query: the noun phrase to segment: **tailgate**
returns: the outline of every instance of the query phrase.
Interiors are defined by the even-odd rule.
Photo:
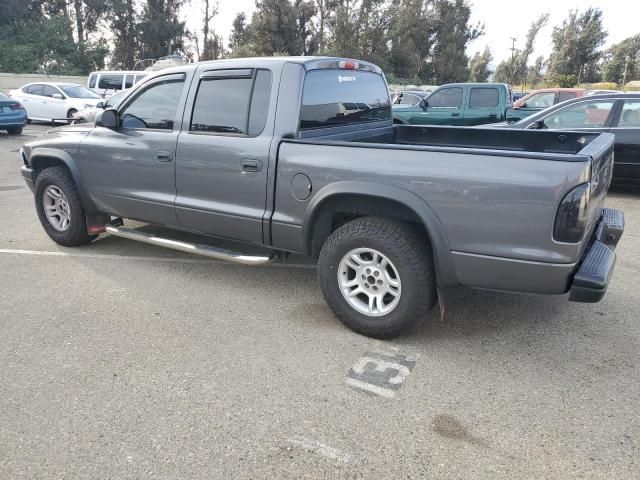
[[[599,220],[606,200],[606,195],[612,179],[614,155],[614,143],[615,137],[613,134],[603,133],[593,140],[583,149],[578,153],[591,156],[591,174],[590,178],[591,188],[591,196],[589,216],[587,231],[589,235]]]

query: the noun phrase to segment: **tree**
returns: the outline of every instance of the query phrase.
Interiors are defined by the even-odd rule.
[[[214,34],[211,39],[209,35],[210,29],[210,24],[213,19],[218,13],[218,6],[209,0],[204,0],[203,19],[203,26],[202,30],[203,34],[202,52],[198,51],[198,58],[200,61],[205,60],[211,60],[218,57],[213,54],[218,54],[219,46],[218,44],[219,38]]]
[[[136,30],[137,24],[137,17],[134,9],[133,0],[108,0],[108,14],[109,18],[108,25],[113,35],[113,50],[111,54],[111,67],[115,69],[133,69],[138,58],[136,48],[138,37]]]
[[[548,22],[549,14],[545,13],[531,23],[526,37],[524,49],[518,51],[516,55],[500,62],[495,71],[494,80],[503,83],[512,83],[515,85],[521,85],[527,83],[529,70],[528,65],[529,58],[534,49],[535,40],[538,36],[539,32]]]
[[[548,73],[551,77],[555,75],[572,75],[576,77],[578,83],[595,81],[599,80],[598,61],[603,53],[599,51],[607,36],[602,23],[602,11],[594,8],[589,8],[581,14],[576,10],[572,10],[561,26],[554,28],[552,35],[553,49],[549,61],[549,68]]]
[[[435,0],[435,6],[436,18],[438,19],[435,37],[436,41],[431,62],[432,72],[432,83],[439,84],[464,81],[469,77],[468,64],[468,58],[465,53],[467,44],[482,35],[484,26],[480,25],[469,25],[471,8],[467,0]]]
[[[470,82],[487,82],[492,72],[489,68],[489,64],[493,58],[488,46],[486,46],[483,52],[484,53],[476,52],[473,58],[471,59],[469,67],[470,72],[469,79]]]
[[[528,68],[527,80],[530,85],[537,85],[541,83],[543,79],[544,68],[546,63],[543,56],[538,56],[533,65]]]
[[[609,82],[614,82],[620,85],[624,85],[629,81],[640,77],[640,33],[612,46],[605,52],[601,68],[602,72],[602,80]]]
[[[437,22],[433,0],[393,0],[387,13],[390,20],[389,30],[390,52],[389,67],[397,77],[409,80],[414,83],[421,83],[427,80],[427,63],[435,43],[436,27]]]
[[[143,59],[158,58],[169,55],[175,52],[185,51],[185,23],[179,20],[178,13],[185,0],[146,0],[139,22],[140,37],[139,42],[139,58]]]
[[[318,52],[322,54],[325,52],[326,44],[326,40],[325,33],[332,13],[338,5],[338,0],[315,0],[315,4],[318,18]]]

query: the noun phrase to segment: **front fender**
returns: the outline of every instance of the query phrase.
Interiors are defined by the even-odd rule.
[[[394,186],[353,181],[341,181],[326,186],[316,193],[306,209],[302,230],[305,251],[310,253],[313,235],[313,226],[322,208],[323,204],[331,198],[340,195],[360,195],[370,197],[375,197],[400,203],[414,212],[421,221],[428,235],[432,246],[438,279],[440,286],[445,287],[458,285],[448,240],[441,222],[431,207],[423,200],[412,192]]]
[[[52,164],[62,164],[68,169],[73,179],[76,186],[85,211],[90,212],[94,212],[97,210],[95,206],[88,195],[78,167],[75,161],[67,151],[61,149],[48,147],[36,147],[31,150],[29,158],[29,165],[35,171],[34,180],[37,179],[37,173],[41,168],[45,168]]]

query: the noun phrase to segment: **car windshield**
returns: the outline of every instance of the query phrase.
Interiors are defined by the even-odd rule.
[[[123,90],[113,95],[106,100],[104,104],[105,108],[110,108],[117,107],[121,100],[128,92],[128,90]]]
[[[74,85],[68,85],[64,86],[58,86],[68,97],[73,98],[78,98],[97,99],[101,98],[100,96],[91,90],[84,86]]]

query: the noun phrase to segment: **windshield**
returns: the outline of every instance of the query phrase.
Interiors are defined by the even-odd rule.
[[[121,100],[128,92],[128,90],[123,90],[113,95],[107,100],[106,100],[104,104],[105,108],[110,108],[117,107]]]
[[[321,69],[310,71],[305,78],[301,110],[300,129],[306,129],[391,119],[391,107],[387,88],[381,75],[374,73],[353,70]]]
[[[84,86],[68,85],[60,85],[59,87],[68,97],[73,98],[78,98],[97,99],[101,98],[100,96],[91,90]]]

